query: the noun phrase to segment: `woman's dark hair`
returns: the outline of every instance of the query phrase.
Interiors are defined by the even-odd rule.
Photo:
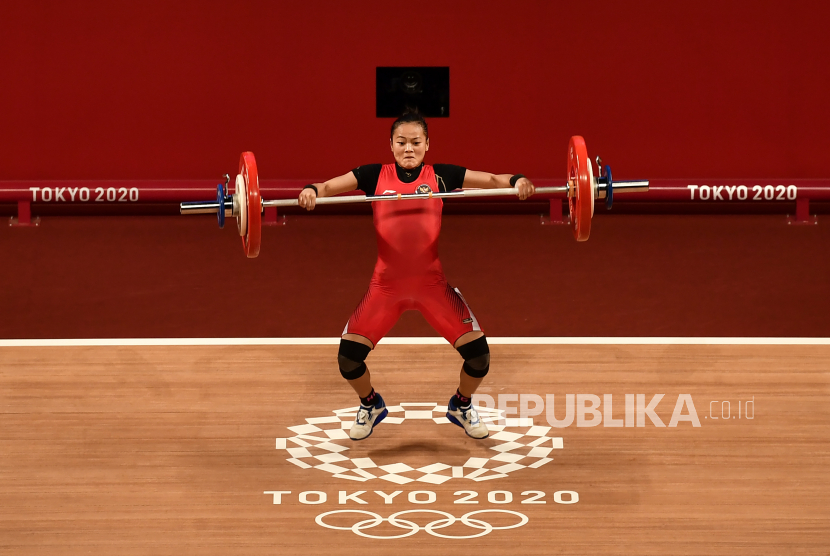
[[[426,137],[428,140],[428,127],[426,121],[417,109],[407,108],[401,116],[400,116],[393,122],[390,133],[390,139],[394,139],[394,131],[401,125],[407,123],[418,123],[423,129]]]

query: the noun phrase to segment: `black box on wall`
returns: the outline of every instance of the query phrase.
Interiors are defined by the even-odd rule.
[[[416,108],[424,117],[449,117],[449,67],[376,67],[376,117],[398,117],[407,107]]]

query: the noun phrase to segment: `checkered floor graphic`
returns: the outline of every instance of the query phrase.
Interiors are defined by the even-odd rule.
[[[483,481],[507,477],[508,473],[526,468],[537,468],[552,461],[551,451],[564,448],[562,437],[548,436],[552,428],[548,426],[534,426],[531,419],[501,419],[501,410],[477,407],[481,420],[489,427],[490,437],[481,441],[495,454],[488,458],[471,457],[461,466],[453,466],[438,462],[425,466],[414,468],[403,462],[378,465],[370,458],[351,458],[347,456],[351,442],[347,432],[354,420],[358,407],[334,410],[330,416],[306,418],[306,424],[288,427],[294,436],[276,439],[276,448],[288,452],[287,461],[303,469],[316,469],[330,473],[336,478],[362,482],[377,479],[398,484],[414,482],[441,484],[452,479],[465,479]],[[411,420],[432,421],[438,426],[448,425],[455,427],[446,417],[447,407],[432,403],[404,403],[388,407],[389,414],[380,426],[395,426]],[[507,424],[494,424],[499,421]]]

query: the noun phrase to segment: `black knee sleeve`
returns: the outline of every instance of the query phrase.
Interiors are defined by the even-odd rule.
[[[364,361],[372,349],[368,346],[351,340],[341,339],[338,356],[338,362],[341,375],[348,380],[353,380],[359,378],[365,374],[367,367]]]
[[[490,355],[489,347],[485,336],[473,341],[458,347],[457,350],[464,360],[462,370],[472,378],[482,378],[487,375],[489,371]]]

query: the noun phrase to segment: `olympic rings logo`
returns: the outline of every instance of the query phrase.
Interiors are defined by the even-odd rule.
[[[408,537],[422,530],[433,536],[448,539],[469,539],[481,537],[488,534],[494,530],[504,530],[518,528],[528,523],[529,519],[522,513],[510,510],[496,509],[488,509],[469,512],[458,518],[447,512],[428,509],[415,509],[396,512],[386,519],[373,512],[362,510],[335,510],[323,513],[317,516],[315,520],[318,525],[331,529],[340,530],[349,530],[362,537],[374,539],[396,539]],[[520,521],[516,524],[505,526],[495,526],[483,520],[471,517],[482,513],[500,513],[509,514],[519,517]],[[330,525],[324,521],[325,517],[336,514],[347,514],[354,513],[368,515],[372,519],[366,519],[346,527]],[[409,530],[399,535],[379,536],[365,533],[364,530],[374,528],[385,521],[396,527]],[[470,528],[481,530],[473,535],[460,536],[446,535],[436,531],[450,526],[459,521]],[[433,521],[422,527],[411,521],[399,518],[399,516],[412,513],[425,513],[438,514],[445,517]]]

